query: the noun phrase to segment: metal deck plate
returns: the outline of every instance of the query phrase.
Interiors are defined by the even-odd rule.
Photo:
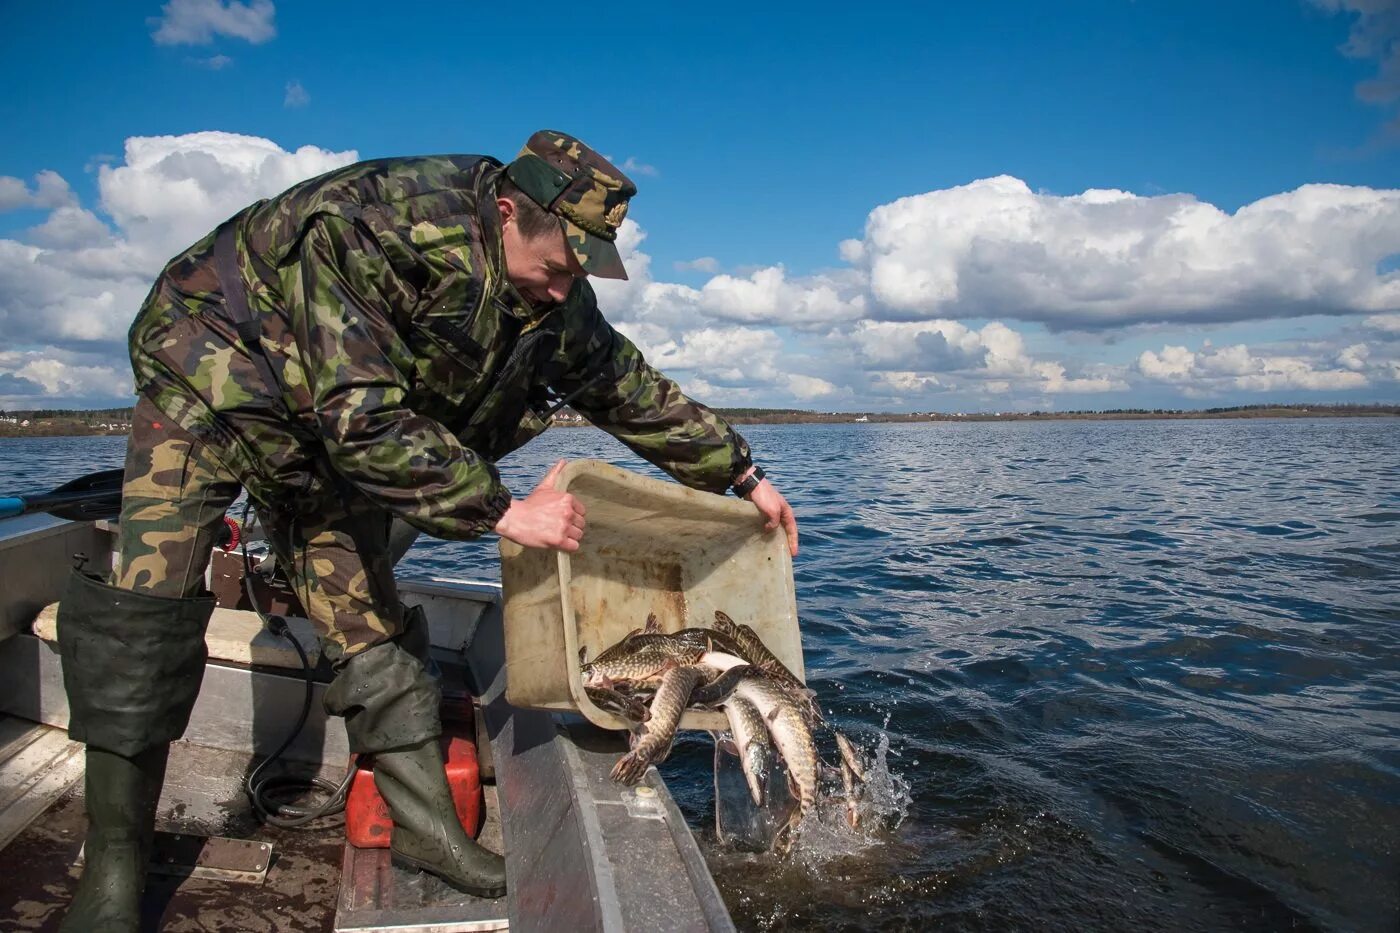
[[[156,832],[149,870],[163,874],[260,884],[264,881],[273,856],[272,843],[236,839]]]

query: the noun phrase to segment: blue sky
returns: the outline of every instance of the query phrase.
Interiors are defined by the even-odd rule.
[[[1270,2],[1097,2],[894,5],[557,5],[501,6],[175,0],[163,3],[8,4],[3,39],[0,174],[0,316],[9,339],[0,361],[0,402],[15,406],[106,403],[126,394],[120,337],[162,260],[244,201],[354,158],[435,152],[482,152],[508,158],[536,127],[564,128],[631,167],[641,189],[630,216],[631,286],[600,290],[608,316],[699,397],[720,404],[795,405],[822,409],[986,410],[1400,399],[1400,191],[1400,15],[1393,0],[1274,0]],[[127,141],[170,136],[142,161]],[[174,177],[200,158],[221,168]]]

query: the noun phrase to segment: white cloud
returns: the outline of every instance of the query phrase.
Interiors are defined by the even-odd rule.
[[[1120,391],[1128,387],[1121,373],[1105,366],[1098,372],[1070,376],[1064,363],[1034,359],[1027,353],[1022,335],[1000,322],[991,322],[976,331],[952,319],[923,322],[862,321],[849,332],[859,358],[867,368],[877,371],[873,380],[905,393],[947,385],[936,374],[961,376],[960,382],[978,379],[1003,391],[1021,390],[1052,394]]]
[[[286,83],[284,102],[284,108],[299,108],[307,106],[311,99],[309,94],[298,79]]]
[[[1345,369],[1355,372],[1363,372],[1367,367],[1367,360],[1370,355],[1369,347],[1363,343],[1348,345],[1337,356],[1336,361],[1338,365]]]
[[[629,156],[619,167],[624,173],[652,177],[657,177],[660,173],[656,167],[642,162],[631,156]]]
[[[789,279],[782,267],[767,267],[755,271],[745,278],[723,274],[715,276],[700,289],[699,308],[716,319],[757,324],[784,324],[792,326],[807,326],[859,319],[865,312],[865,298],[860,294],[851,294],[835,280],[817,276],[794,281]]]
[[[1161,353],[1145,350],[1138,359],[1137,368],[1141,375],[1152,381],[1174,384],[1200,394],[1232,389],[1253,392],[1292,390],[1335,391],[1364,388],[1371,384],[1367,374],[1358,370],[1366,368],[1367,349],[1364,344],[1347,347],[1333,362],[1344,368],[1323,368],[1325,361],[1294,355],[1271,355],[1257,354],[1244,345],[1216,348],[1206,345],[1199,351],[1192,351],[1183,346],[1166,346]]]
[[[208,232],[214,225],[256,200],[279,192],[304,179],[350,163],[358,157],[354,151],[334,152],[306,145],[290,153],[267,139],[209,130],[180,136],[136,137],[126,140],[124,164],[99,168],[99,183],[102,205],[135,246],[141,247],[148,260],[162,262]]]
[[[206,69],[216,71],[222,70],[227,67],[233,64],[234,59],[226,55],[221,54],[217,54],[212,56],[203,58],[192,58],[188,60],[193,64]]]
[[[42,246],[57,249],[78,249],[105,244],[110,238],[110,232],[107,226],[92,212],[76,206],[65,206],[54,209],[43,223],[30,229],[26,234],[26,239]]]
[[[90,399],[98,403],[127,396],[132,392],[129,368],[87,355],[51,349],[46,351],[0,351],[0,407],[13,408],[49,407],[54,400],[73,399]]]
[[[51,170],[44,170],[34,175],[35,183],[32,190],[20,179],[10,176],[0,176],[0,213],[18,209],[55,209],[76,204],[77,200],[67,182],[58,173]]]
[[[1400,313],[1389,313],[1369,316],[1363,320],[1363,327],[1385,336],[1400,336]]]
[[[871,382],[876,391],[885,392],[894,397],[917,396],[940,390],[943,385],[936,376],[907,371],[883,371],[872,374]]]
[[[1400,191],[1329,185],[1310,185],[1251,203],[1230,214],[1186,194],[1143,197],[1116,190],[1088,190],[1072,197],[1035,193],[1019,178],[1000,176],[897,200],[870,212],[863,240],[842,243],[842,255],[866,274],[873,314],[894,319],[989,317],[1041,321],[1051,326],[1093,329],[1156,321],[1224,321],[1318,313],[1381,311],[1400,307],[1400,274],[1377,274],[1376,263],[1400,250]]]
[[[10,346],[72,345],[121,341],[159,270],[167,260],[252,201],[276,193],[301,180],[354,161],[357,154],[305,147],[289,153],[268,140],[210,131],[176,137],[135,137],[127,140],[124,163],[98,169],[99,205],[112,224],[105,224],[94,212],[78,207],[67,183],[55,173],[40,173],[34,190],[24,189],[29,204],[44,203],[52,208],[47,220],[25,232],[28,242],[0,237],[0,324]],[[119,362],[124,355],[118,350],[111,357]]]
[[[838,392],[837,386],[825,379],[799,374],[791,374],[786,377],[786,387],[790,394],[798,399],[806,401],[833,395]]]
[[[986,360],[988,349],[981,334],[954,320],[934,320],[925,322],[862,321],[852,329],[851,336],[867,368],[882,370],[914,370],[926,372],[948,372],[980,368]]]
[[[709,256],[705,256],[687,261],[677,261],[672,264],[677,271],[695,271],[712,274],[717,273],[720,267],[718,260]]]
[[[276,28],[273,22],[275,7],[271,0],[252,0],[246,3],[235,0],[170,0],[162,6],[162,15],[148,21],[155,29],[152,36],[156,44],[169,45],[191,44],[200,45],[211,43],[217,35],[246,40],[254,44],[264,43],[276,36]]]
[[[1145,199],[1119,191],[1091,190],[1070,198],[1036,194],[1016,179],[999,178],[903,199],[872,210],[864,238],[841,244],[850,266],[799,276],[778,265],[721,275],[712,256],[683,264],[711,275],[698,288],[655,278],[643,228],[629,217],[617,240],[632,279],[594,281],[604,313],[662,369],[676,373],[688,392],[715,404],[778,405],[823,400],[825,406],[920,399],[994,399],[997,408],[1041,407],[1055,396],[1146,391],[1197,394],[1389,386],[1400,370],[1391,350],[1400,348],[1400,272],[1377,275],[1370,257],[1400,252],[1395,239],[1398,192],[1319,185],[1268,198],[1228,215],[1184,195]],[[267,140],[217,131],[174,137],[132,137],[119,163],[96,167],[100,202],[87,210],[59,174],[43,171],[30,182],[0,176],[0,209],[47,209],[47,219],[18,236],[0,239],[0,321],[12,349],[34,348],[37,357],[0,362],[0,396],[61,390],[54,366],[125,372],[120,341],[162,264],[248,203],[356,159],[356,154],[306,147],[290,152]],[[1099,330],[1161,317],[1191,320],[1228,319],[1246,306],[1263,316],[1294,314],[1319,294],[1345,294],[1368,315],[1328,342],[1268,349],[1167,346],[1125,366],[1029,347],[1017,320],[1043,318],[1054,328],[1090,319]],[[101,345],[104,357],[73,359],[64,351]],[[72,391],[101,384],[104,376],[88,374]]]
[[[782,349],[781,340],[774,331],[741,327],[709,327],[691,331],[649,346],[638,342],[650,362],[664,371],[694,371],[702,373],[709,382],[726,386],[744,386],[767,385],[779,381],[782,375],[776,361]]]

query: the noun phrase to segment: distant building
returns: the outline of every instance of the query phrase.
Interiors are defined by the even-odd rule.
[[[869,421],[868,416],[863,415],[855,419],[855,423],[868,423]]]

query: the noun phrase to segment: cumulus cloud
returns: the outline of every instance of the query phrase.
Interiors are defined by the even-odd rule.
[[[785,386],[794,398],[807,401],[838,394],[838,387],[830,381],[816,377],[799,374],[791,374],[785,377]]]
[[[664,370],[686,371],[690,370],[703,371],[710,382],[731,386],[747,386],[770,383],[779,375],[776,359],[781,349],[781,340],[774,331],[737,327],[707,327],[672,337],[650,346],[641,345],[653,364]]]
[[[39,245],[55,249],[78,249],[105,244],[110,238],[110,230],[93,212],[76,206],[63,206],[54,210],[44,222],[30,229],[26,234],[26,239]]]
[[[98,169],[99,208],[110,224],[94,211],[80,207],[67,183],[54,172],[40,172],[34,186],[0,184],[16,207],[49,206],[48,218],[16,238],[0,238],[0,324],[9,346],[34,348],[0,357],[0,371],[39,385],[45,397],[80,396],[103,389],[119,396],[129,391],[121,342],[154,277],[167,260],[252,201],[276,193],[301,180],[356,160],[356,152],[334,152],[309,146],[288,152],[268,140],[210,131],[175,137],[135,137],[127,140],[123,163]],[[80,360],[70,354],[78,347],[102,346],[100,357]]]
[[[1219,348],[1204,345],[1198,352],[1179,345],[1166,345],[1161,352],[1143,351],[1137,362],[1137,371],[1148,380],[1176,385],[1192,395],[1212,394],[1228,389],[1256,392],[1289,390],[1334,391],[1365,388],[1371,384],[1367,371],[1368,347],[1363,344],[1348,346],[1331,361],[1289,355],[1256,353],[1243,344]]]
[[[1230,214],[1188,195],[1140,196],[1121,191],[1092,189],[1070,197],[1034,192],[1019,178],[1000,176],[902,199],[876,208],[869,216],[863,239],[842,244],[843,256],[867,274],[873,312],[886,318],[999,317],[1043,322],[1055,328],[1099,329],[1148,322],[1229,321],[1318,313],[1380,311],[1400,306],[1400,274],[1378,274],[1377,263],[1400,250],[1400,191],[1329,185],[1310,185],[1251,203]]]
[[[0,176],[0,212],[22,209],[55,209],[76,204],[77,200],[66,180],[55,171],[45,170],[34,175],[34,184],[32,188],[21,179],[10,176]]]
[[[274,23],[275,7],[271,0],[251,0],[247,4],[236,0],[170,0],[162,6],[162,15],[149,21],[154,28],[152,37],[158,45],[202,45],[211,43],[217,36],[227,36],[258,44],[268,41],[277,35]]]
[[[129,369],[98,357],[74,352],[49,350],[45,351],[0,351],[0,408],[25,408],[48,407],[52,399],[87,400],[104,403],[127,396],[132,390]]]
[[[99,184],[102,206],[148,262],[161,262],[207,233],[214,225],[256,200],[284,190],[299,181],[355,161],[355,151],[334,152],[308,145],[289,152],[267,139],[209,130],[180,136],[134,137],[126,141],[124,164],[99,168]]]
[[[947,374],[961,377],[958,381],[977,380],[1009,391],[1014,385],[1025,390],[1048,394],[1106,392],[1127,389],[1127,382],[1110,368],[1070,375],[1065,364],[1051,360],[1036,360],[1027,352],[1022,334],[1000,322],[991,322],[976,331],[957,321],[947,319],[922,322],[861,321],[849,332],[857,357],[867,369],[876,371],[875,382],[910,393],[948,385]]]
[[[1396,338],[1400,336],[1400,313],[1389,313],[1369,316],[1362,321],[1364,327],[1384,337]]]

